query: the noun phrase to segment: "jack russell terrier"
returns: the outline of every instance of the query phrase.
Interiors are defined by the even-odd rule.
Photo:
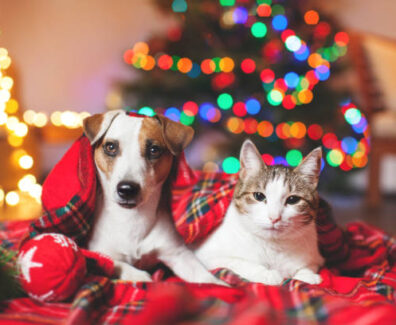
[[[183,240],[175,229],[166,197],[170,189],[165,185],[172,168],[174,157],[183,151],[192,139],[194,132],[192,128],[172,121],[162,116],[148,117],[129,116],[124,111],[118,110],[92,116],[84,119],[83,128],[94,149],[94,157],[100,186],[93,228],[88,244],[88,249],[103,253],[113,258],[116,272],[120,279],[134,281],[152,281],[149,273],[143,270],[159,261],[163,262],[178,276],[187,282],[226,284],[212,275],[186,246]]]

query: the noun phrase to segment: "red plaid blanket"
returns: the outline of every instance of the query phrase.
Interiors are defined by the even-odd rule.
[[[326,268],[321,269],[321,275],[324,280],[320,285],[309,285],[297,280],[288,280],[281,286],[270,286],[244,282],[229,270],[221,269],[212,271],[219,277],[234,286],[230,288],[213,285],[187,284],[173,277],[165,280],[160,269],[153,274],[154,282],[149,284],[124,282],[92,274],[70,303],[41,303],[28,298],[21,298],[0,303],[0,323],[47,324],[64,322],[72,324],[100,323],[113,324],[129,323],[140,324],[278,324],[284,323],[371,324],[378,322],[385,324],[396,324],[396,240],[380,230],[362,223],[352,223],[344,231],[334,223],[329,206],[322,200],[317,223],[320,249],[326,260]],[[44,185],[43,196],[44,216],[31,224],[24,222],[0,223],[0,235],[1,249],[16,249],[17,243],[29,228],[30,237],[42,232],[60,232],[74,238],[82,247],[89,232],[95,201],[96,180],[90,145],[85,137],[76,142],[49,176]],[[236,175],[210,174],[191,171],[182,156],[179,160],[178,174],[174,183],[172,207],[177,228],[188,243],[206,235],[220,223],[230,201],[236,179]]]

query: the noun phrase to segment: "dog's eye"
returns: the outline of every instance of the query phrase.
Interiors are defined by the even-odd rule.
[[[116,142],[107,141],[103,146],[104,151],[107,155],[112,156],[113,156],[117,155],[118,151],[118,143]]]
[[[266,200],[266,196],[263,193],[259,192],[254,192],[253,195],[256,200],[261,202],[262,201]]]
[[[295,196],[291,196],[287,198],[286,203],[287,204],[293,205],[294,204],[298,203],[301,199],[301,197]]]
[[[156,159],[160,157],[162,153],[162,148],[160,146],[156,145],[152,145],[148,147],[148,150],[147,155],[149,159]]]

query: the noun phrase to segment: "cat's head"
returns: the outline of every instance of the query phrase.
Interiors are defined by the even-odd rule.
[[[317,190],[317,186],[321,167],[322,149],[319,147],[310,152],[306,157],[297,167],[293,168],[277,165],[268,167],[264,162],[256,147],[250,140],[246,140],[242,146],[240,156],[241,169],[233,200],[235,206],[242,216],[241,221],[251,231],[262,237],[273,238],[297,235],[308,225],[314,222],[319,200]]]

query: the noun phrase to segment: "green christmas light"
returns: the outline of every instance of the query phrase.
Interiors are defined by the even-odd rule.
[[[354,108],[349,108],[345,113],[345,115],[344,115],[347,122],[352,125],[357,124],[360,122],[362,116],[360,111],[358,109]]]
[[[302,153],[298,150],[294,149],[289,151],[288,152],[286,155],[286,159],[289,165],[293,167],[295,167],[299,165],[303,158]]]
[[[344,159],[344,157],[343,153],[339,150],[338,149],[334,149],[330,151],[329,151],[326,157],[327,161],[331,166],[335,167],[340,166]]]
[[[217,101],[219,107],[224,110],[227,110],[231,108],[233,104],[233,99],[231,95],[227,93],[223,93],[218,96]]]
[[[279,91],[275,89],[269,92],[267,96],[267,99],[270,104],[274,106],[280,105],[283,99],[283,94]]]
[[[225,173],[230,174],[236,173],[238,172],[240,168],[240,164],[238,159],[234,157],[230,156],[232,157],[228,157],[225,159],[224,160],[222,164],[222,168]]]
[[[284,15],[285,13],[285,9],[282,5],[278,4],[274,4],[276,5],[272,6],[272,10],[271,14],[273,17],[279,15]]]
[[[156,114],[152,108],[147,106],[140,108],[138,112],[139,114],[148,116],[152,116],[156,115]]]
[[[258,5],[263,4],[271,5],[272,4],[272,0],[257,0],[257,4],[260,4]]]
[[[261,22],[256,22],[252,25],[251,30],[251,32],[254,37],[259,38],[263,38],[267,33],[267,28],[265,24]]]
[[[186,114],[182,111],[180,117],[180,123],[181,123],[185,125],[190,125],[194,122],[195,118],[195,116],[190,116]]]
[[[234,6],[235,4],[235,0],[220,0],[220,5],[225,6]]]

